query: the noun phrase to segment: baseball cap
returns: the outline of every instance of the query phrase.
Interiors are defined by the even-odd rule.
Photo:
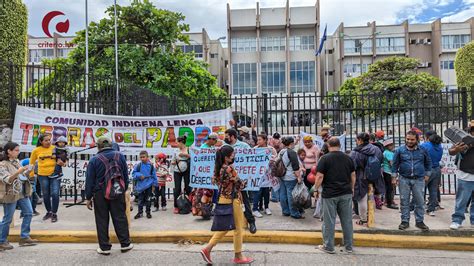
[[[109,138],[105,136],[102,136],[98,138],[97,143],[99,145],[105,147],[112,147],[112,140]]]
[[[237,129],[240,131],[244,131],[242,132],[249,133],[250,132],[250,128],[246,127],[248,126],[244,126],[240,128]]]
[[[213,139],[217,140],[218,138],[218,134],[214,132],[212,133],[210,133],[208,137],[208,139]]]
[[[389,140],[385,140],[383,143],[384,148],[385,147],[390,145],[395,143],[394,142],[392,139],[387,139]]]
[[[67,144],[67,140],[66,137],[62,136],[60,136],[56,141],[56,143],[62,142]]]
[[[383,130],[378,130],[375,132],[375,136],[380,139],[384,138],[385,134]]]

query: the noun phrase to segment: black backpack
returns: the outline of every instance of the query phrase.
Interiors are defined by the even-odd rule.
[[[186,195],[182,194],[177,198],[177,203],[179,214],[187,214],[191,213],[192,209],[192,204],[188,197]]]

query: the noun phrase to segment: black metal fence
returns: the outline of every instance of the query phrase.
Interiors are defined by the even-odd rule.
[[[132,116],[150,116],[173,115],[202,112],[227,108],[231,108],[238,126],[247,126],[256,125],[257,131],[271,134],[278,131],[281,135],[298,135],[302,132],[317,134],[325,123],[333,127],[333,135],[346,135],[345,144],[346,149],[355,148],[355,137],[358,132],[374,132],[380,129],[384,130],[387,138],[393,138],[397,147],[403,143],[405,133],[414,126],[424,131],[432,128],[441,134],[444,130],[453,125],[463,128],[467,127],[469,120],[474,118],[473,105],[474,88],[465,88],[428,93],[413,92],[409,93],[395,92],[352,94],[331,94],[323,97],[313,93],[302,94],[242,95],[219,98],[206,97],[195,99],[160,96],[147,89],[136,86],[131,82],[120,82],[118,93],[115,78],[90,75],[87,90],[83,74],[66,73],[58,69],[41,66],[19,66],[0,64],[0,93],[6,93],[7,97],[0,97],[2,106],[7,106],[7,116],[13,118],[16,104],[65,111]],[[454,193],[455,181],[454,175],[443,175],[445,184],[441,193],[448,194]]]

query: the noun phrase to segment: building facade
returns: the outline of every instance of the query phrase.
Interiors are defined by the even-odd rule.
[[[322,64],[323,71],[320,73],[325,87],[330,91],[335,91],[349,78],[356,77],[368,70],[368,66],[376,61],[392,56],[401,56],[419,59],[420,63],[417,71],[427,72],[441,79],[449,90],[457,88],[456,77],[454,69],[454,61],[457,50],[472,40],[474,33],[474,17],[464,22],[458,22],[442,23],[440,19],[428,24],[410,24],[406,21],[399,25],[378,25],[374,22],[369,23],[365,26],[346,27],[342,22],[332,36],[328,36],[324,55],[326,59]]]
[[[320,68],[318,58],[315,53],[319,38],[319,0],[314,6],[298,7],[289,7],[289,0],[285,7],[271,8],[260,8],[257,1],[256,8],[244,9],[231,9],[228,3],[227,8],[228,54],[230,85],[229,95],[245,95],[252,94],[261,95],[301,93],[317,93],[320,87],[318,75]]]

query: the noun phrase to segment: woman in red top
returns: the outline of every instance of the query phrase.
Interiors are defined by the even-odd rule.
[[[311,171],[312,167],[317,165],[319,158],[320,152],[321,152],[317,145],[314,144],[313,137],[309,135],[307,135],[303,137],[304,144],[304,148],[303,146],[306,156],[303,163],[306,170],[306,172],[304,176],[304,182],[306,186],[307,186],[309,190],[313,185],[307,181],[307,177]]]
[[[233,238],[235,255],[233,263],[238,264],[249,264],[255,261],[251,258],[245,257],[242,254],[243,228],[245,224],[243,212],[241,204],[241,192],[247,184],[239,178],[233,164],[235,155],[232,146],[224,146],[216,152],[216,156],[213,183],[219,187],[219,195],[218,204],[233,204],[233,214],[235,226],[234,234]],[[215,232],[209,243],[205,248],[200,251],[203,258],[207,263],[212,264],[211,256],[211,252],[218,242],[224,238],[228,231],[218,231],[220,232]]]

